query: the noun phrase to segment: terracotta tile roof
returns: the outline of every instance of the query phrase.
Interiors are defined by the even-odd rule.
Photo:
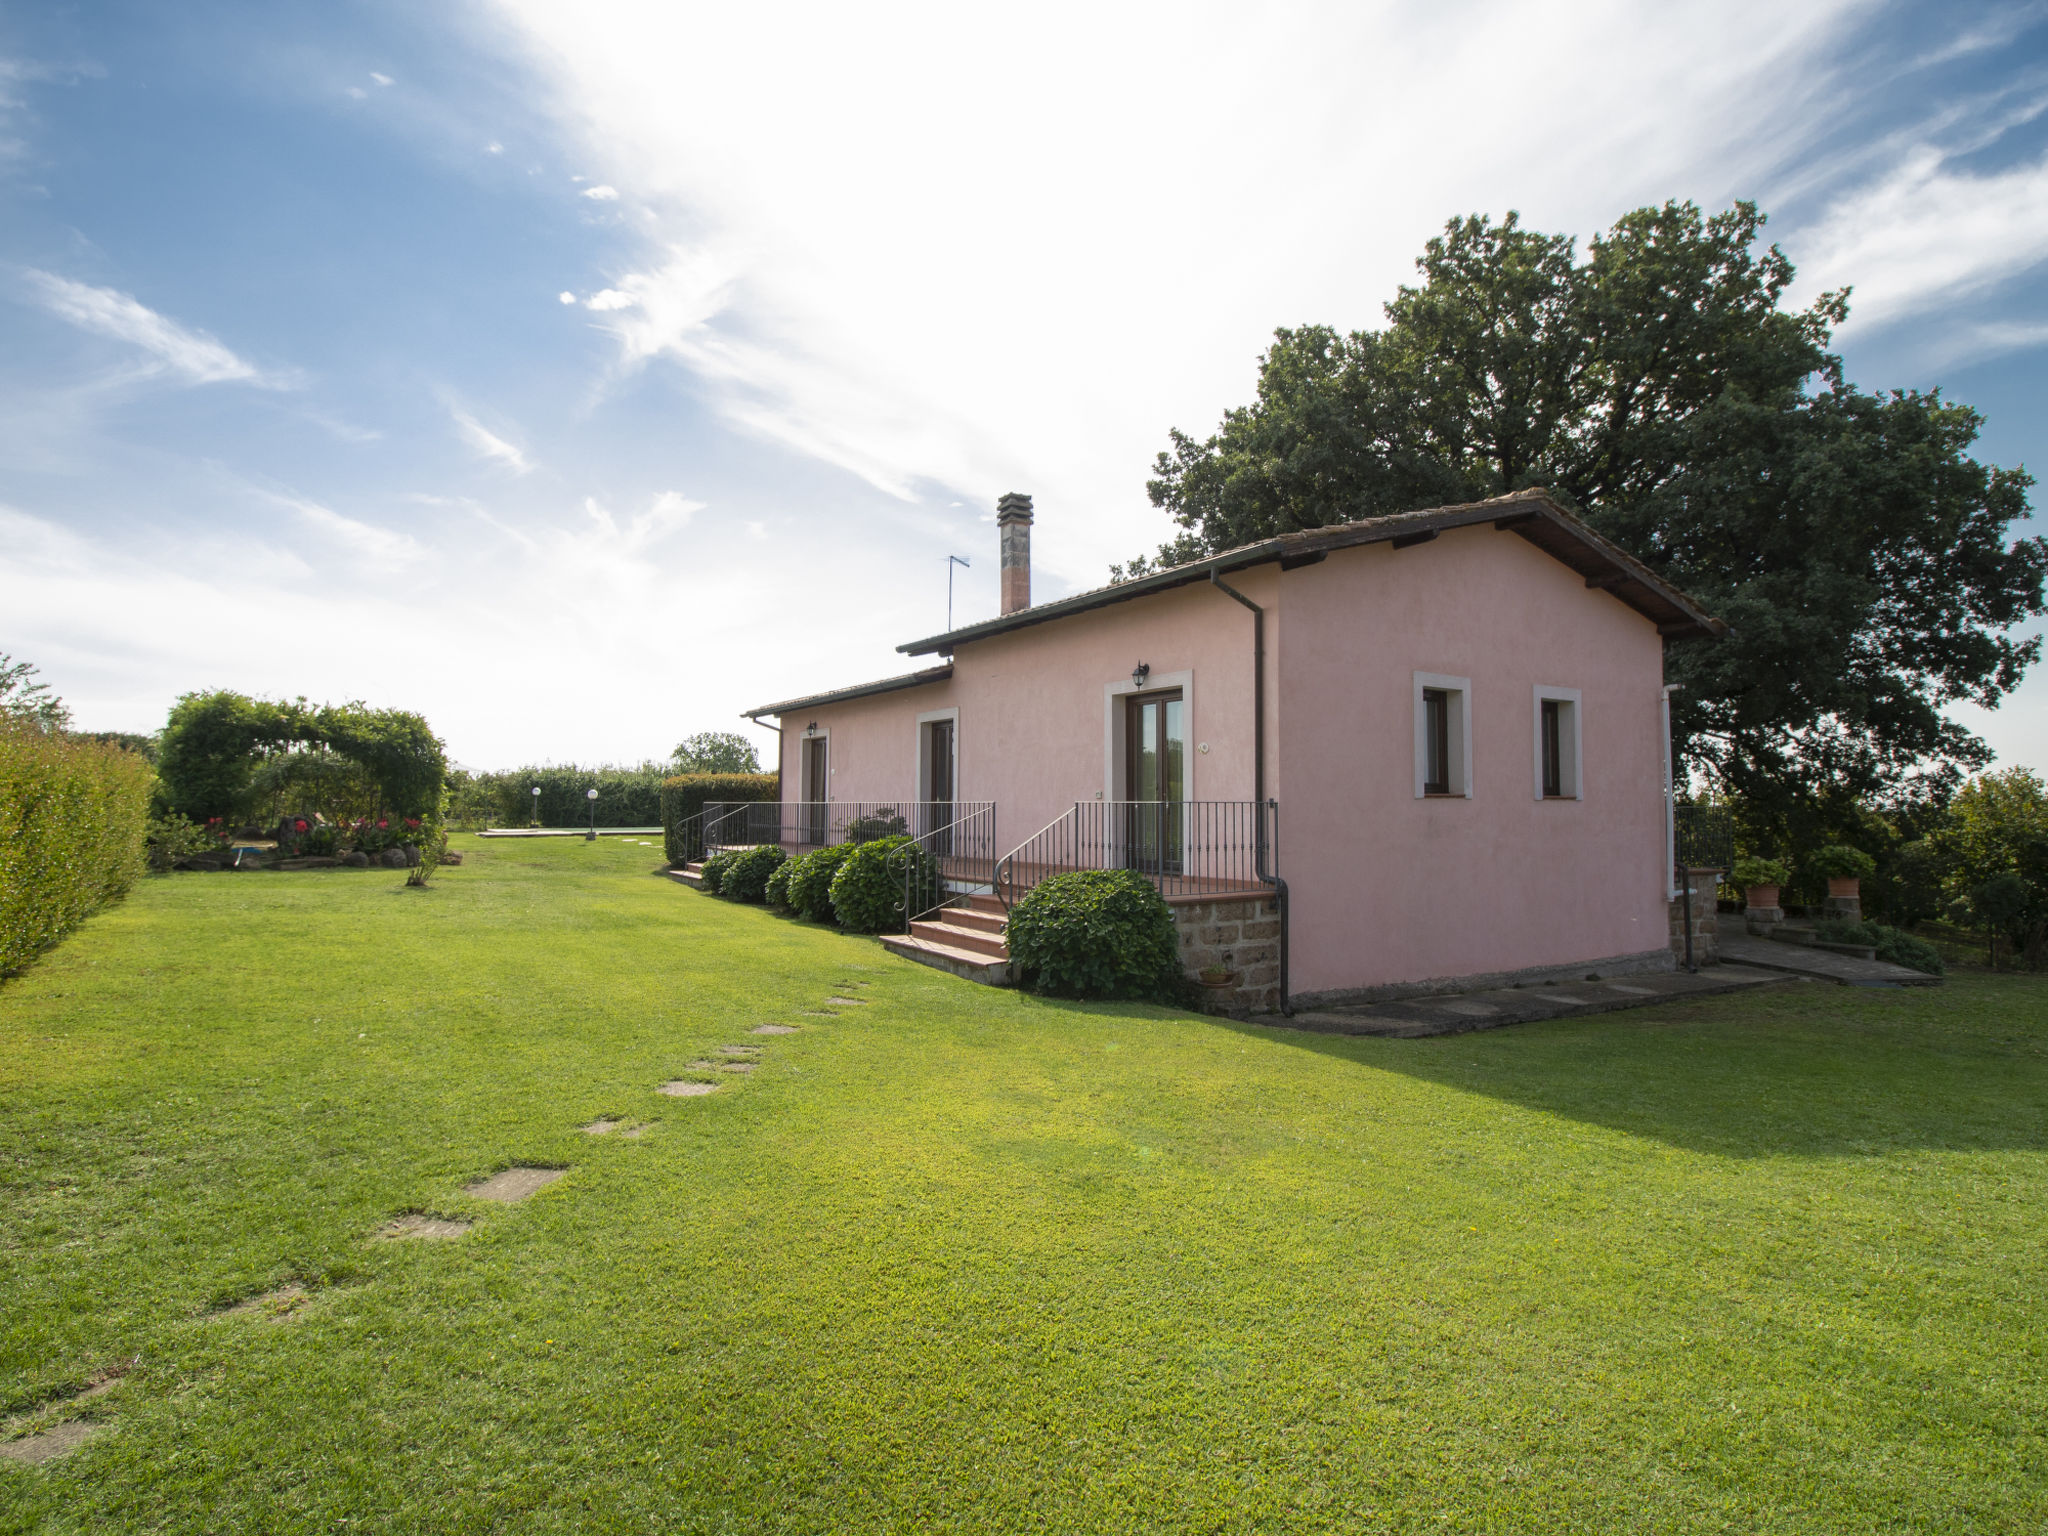
[[[780,715],[815,706],[839,702],[906,689],[945,680],[953,675],[953,666],[949,662],[913,673],[765,705],[744,712],[742,717],[758,719],[762,715]]]

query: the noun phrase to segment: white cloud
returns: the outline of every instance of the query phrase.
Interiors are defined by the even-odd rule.
[[[31,295],[46,309],[78,328],[138,347],[153,358],[157,369],[170,372],[191,383],[243,382],[270,388],[287,387],[286,381],[256,368],[205,332],[189,329],[148,308],[130,295],[108,288],[84,284],[33,268],[25,273]]]
[[[580,195],[588,199],[599,201],[616,201],[619,195],[615,188],[608,185],[596,185],[583,190]]]
[[[356,86],[347,87],[346,94],[351,98],[359,101],[367,99],[367,93],[363,88]]]
[[[485,152],[492,155],[501,155],[504,151],[504,147],[501,142],[493,141],[485,146]]]
[[[1853,283],[1851,320],[1845,330],[1880,327],[1992,288],[2048,260],[2048,154],[1983,176],[1955,168],[1952,157],[1924,143],[1914,148],[1886,172],[1838,199],[1799,239],[1802,292]]]
[[[574,305],[577,301],[575,294],[566,290],[559,293],[558,298],[560,303],[564,305]]]
[[[372,71],[369,78],[381,86],[390,86],[394,83],[393,78],[380,72]]]
[[[571,154],[651,211],[645,254],[590,299],[628,366],[670,358],[697,374],[726,420],[910,497],[934,483],[988,499],[1008,488],[1038,493],[1040,561],[1092,585],[1103,564],[1161,536],[1142,483],[1169,425],[1203,431],[1250,390],[1255,355],[1281,323],[1371,324],[1426,238],[1454,214],[1519,208],[1537,227],[1592,232],[1629,207],[1678,194],[1718,205],[1751,192],[1820,122],[1844,78],[1830,67],[1864,0],[1786,7],[1774,0],[1641,6],[1606,0],[1561,9],[1494,0],[1434,7],[1053,4],[1021,31],[999,15],[920,6],[673,7],[650,0],[595,0],[568,13],[544,0],[499,0]],[[731,60],[773,57],[773,71],[731,68]]]
[[[295,512],[311,527],[350,554],[367,563],[379,566],[401,566],[423,559],[427,551],[411,536],[375,526],[336,512],[314,501],[293,496],[274,496],[276,503]]]
[[[490,431],[473,416],[460,408],[451,407],[451,415],[461,435],[471,448],[483,457],[501,463],[520,475],[528,474],[533,466],[521,449]]]

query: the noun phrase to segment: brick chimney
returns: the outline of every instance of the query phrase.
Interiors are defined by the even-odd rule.
[[[1001,612],[1004,616],[1031,606],[1030,530],[1033,521],[1032,498],[1028,495],[1014,492],[1003,495],[997,505],[1001,574]]]

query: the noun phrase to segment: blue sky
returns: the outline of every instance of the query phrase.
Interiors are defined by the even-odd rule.
[[[36,662],[89,728],[153,729],[178,692],[215,686],[419,708],[467,765],[642,759],[764,700],[902,670],[893,645],[943,625],[948,552],[972,558],[956,589],[961,621],[995,610],[993,501],[1012,488],[1037,496],[1037,595],[1080,589],[1167,532],[1142,485],[1170,426],[1201,432],[1250,393],[1255,356],[1276,324],[1370,325],[1426,238],[1453,214],[1518,208],[1532,226],[1588,234],[1645,201],[1759,199],[1802,274],[1801,294],[1856,285],[1841,349],[1862,386],[1939,386],[1987,413],[1984,457],[2041,466],[2048,394],[2048,12],[2040,5],[1054,5],[1019,14],[908,6],[220,4],[0,7],[0,648]],[[1962,712],[2010,760],[2048,768],[2048,680],[2034,679],[1998,713]]]

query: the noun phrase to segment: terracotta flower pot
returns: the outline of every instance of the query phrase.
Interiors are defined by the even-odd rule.
[[[1746,894],[1746,905],[1753,908],[1776,908],[1779,904],[1780,886],[1773,884],[1748,887]]]
[[[1854,876],[1846,877],[1829,877],[1827,882],[1829,898],[1860,899],[1860,877]]]

